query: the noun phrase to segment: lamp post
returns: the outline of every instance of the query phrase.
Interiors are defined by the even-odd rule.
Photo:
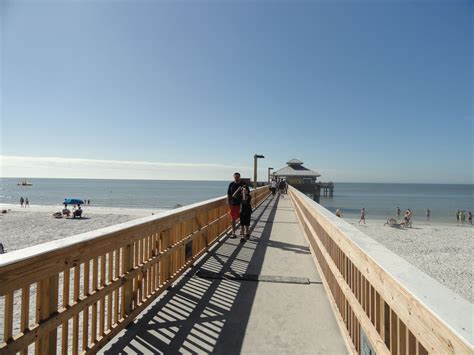
[[[271,167],[268,167],[268,181],[270,184],[270,171],[275,169]]]
[[[260,158],[264,158],[264,156],[262,155],[255,154],[254,157],[254,181],[253,186],[254,184],[254,189],[258,188],[257,187],[257,159]]]

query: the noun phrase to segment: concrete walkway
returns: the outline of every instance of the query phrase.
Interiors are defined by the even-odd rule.
[[[178,353],[255,354],[281,353],[288,354],[343,354],[347,352],[319,275],[316,269],[290,200],[287,196],[281,199],[270,197],[252,215],[252,239],[245,243],[226,237],[168,291],[148,308],[129,328],[118,335],[101,353],[108,354],[174,354]]]

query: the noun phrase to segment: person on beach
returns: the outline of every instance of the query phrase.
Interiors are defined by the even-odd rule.
[[[397,207],[397,213],[398,219],[400,217],[401,211],[400,207]]]
[[[428,221],[430,221],[431,212],[430,209],[426,209],[426,216]]]
[[[472,213],[470,210],[468,213],[468,222],[471,226],[472,224]]]
[[[461,224],[464,224],[465,220],[465,212],[463,209],[460,213],[460,218]]]
[[[340,218],[342,218],[342,213],[340,209],[336,209],[335,215]]]
[[[460,221],[460,210],[458,210],[456,214],[456,219],[458,224]]]
[[[282,198],[285,191],[286,185],[286,181],[282,179],[281,179],[278,186],[279,190],[279,193]]]
[[[242,196],[242,200],[240,212],[241,235],[241,241],[244,242],[250,239],[250,224],[252,211],[250,190],[247,185],[244,183],[239,189]]]
[[[359,224],[360,224],[363,220],[364,224],[366,224],[366,220],[365,217],[366,213],[365,208],[362,208],[361,210]]]
[[[25,199],[25,208],[28,207],[29,207],[29,201],[27,197]]]
[[[404,212],[404,214],[403,221],[400,222],[400,226],[407,227],[411,227],[412,225],[412,223],[410,221],[412,217],[412,213],[410,209],[409,209]]]
[[[242,195],[241,188],[243,184],[240,179],[240,173],[236,172],[233,176],[235,180],[229,184],[227,193],[228,199],[229,209],[232,222],[231,229],[232,227],[232,233],[231,238],[236,238],[236,227],[237,221],[240,216],[240,207],[242,199]]]
[[[277,187],[277,182],[275,178],[273,178],[271,182],[270,188],[273,196],[274,195],[275,195]]]
[[[20,201],[21,207],[24,207],[24,198],[22,197],[21,196]]]

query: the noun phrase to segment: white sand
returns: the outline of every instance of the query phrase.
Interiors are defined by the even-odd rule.
[[[58,219],[52,217],[52,213],[56,212],[61,210],[62,206],[37,206],[33,205],[29,208],[23,208],[16,206],[0,204],[0,210],[5,209],[10,210],[5,214],[1,214],[0,219],[0,241],[8,252],[34,245],[90,231],[147,216],[163,210],[113,208],[103,207],[89,207],[87,206],[83,208],[83,218],[79,219],[66,218]]]
[[[474,298],[472,286],[474,266],[473,258],[474,252],[474,227],[468,225],[444,224],[439,224],[431,222],[422,222],[414,221],[413,228],[401,229],[384,226],[385,220],[367,220],[365,225],[359,225],[357,219],[344,219],[354,226],[429,275],[473,304]]]

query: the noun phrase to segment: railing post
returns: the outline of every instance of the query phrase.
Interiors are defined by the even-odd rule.
[[[59,278],[57,274],[49,278],[48,283],[48,312],[48,316],[58,311],[58,302],[59,282]],[[56,354],[57,350],[57,328],[56,328],[50,332],[49,335],[48,354]]]
[[[55,275],[47,279],[41,280],[38,284],[36,305],[37,311],[37,322],[40,322],[48,318],[53,313],[57,312],[58,304],[58,275]],[[56,328],[43,337],[38,339],[37,342],[35,352],[37,354],[56,354],[57,350],[57,328]]]
[[[129,315],[132,309],[133,293],[133,278],[127,278],[124,287],[125,291],[124,296],[124,311],[125,315]],[[133,245],[128,243],[124,249],[124,258],[123,263],[124,261],[125,272],[130,272],[133,268]]]

